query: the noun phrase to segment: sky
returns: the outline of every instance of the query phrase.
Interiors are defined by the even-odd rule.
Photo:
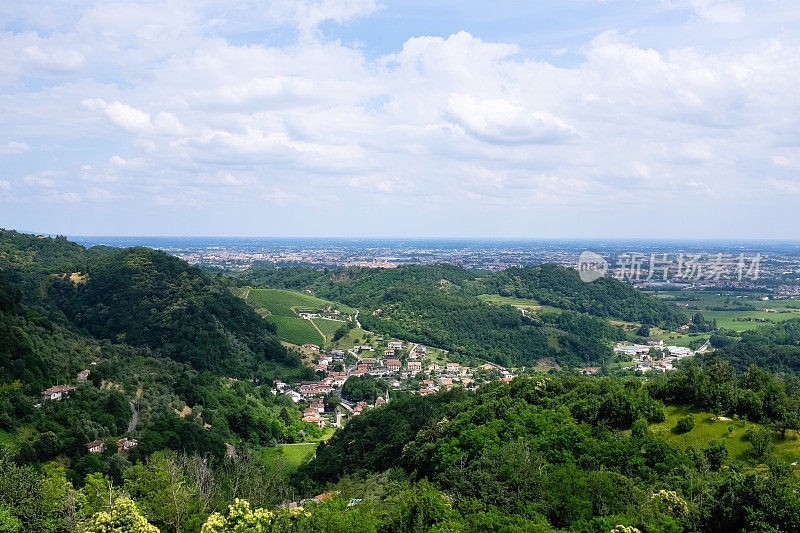
[[[242,1],[180,0],[127,2],[79,0],[0,1],[0,228],[75,235],[158,235],[386,237],[800,239],[800,3],[795,0],[493,0],[304,0]]]

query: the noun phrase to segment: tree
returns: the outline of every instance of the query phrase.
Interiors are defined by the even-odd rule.
[[[637,329],[636,334],[638,336],[645,337],[649,337],[650,333],[650,329],[647,325],[643,324]]]
[[[83,524],[84,529],[86,533],[159,533],[159,529],[150,524],[145,517],[141,514],[133,501],[125,497],[121,497],[116,500],[108,510],[101,511],[95,514]]]
[[[713,471],[718,471],[728,456],[728,451],[723,442],[712,441],[704,451],[709,467]]]
[[[258,508],[252,511],[249,502],[236,498],[234,503],[228,506],[227,510],[223,513],[213,513],[202,526],[201,533],[265,533],[269,530],[273,514],[265,509]]]
[[[770,447],[772,439],[772,435],[770,431],[762,427],[755,427],[748,430],[747,435],[753,447],[753,452],[756,457],[760,458],[764,456]]]

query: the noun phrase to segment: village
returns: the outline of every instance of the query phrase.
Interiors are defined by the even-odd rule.
[[[303,420],[324,427],[341,428],[346,420],[391,401],[394,392],[401,391],[426,396],[458,386],[475,391],[482,384],[497,380],[509,382],[515,377],[513,373],[496,364],[485,363],[474,369],[456,362],[432,362],[427,358],[428,348],[422,345],[395,340],[389,340],[380,355],[370,346],[355,346],[349,350],[334,349],[326,353],[321,347],[311,344],[303,345],[303,349],[316,352],[314,369],[325,376],[318,380],[290,384],[277,380],[272,390],[273,394],[285,394],[298,404],[310,404],[303,411]],[[374,402],[352,401],[342,395],[342,389],[349,378],[367,375],[380,380],[386,387]],[[336,406],[326,411],[325,398],[336,397]]]

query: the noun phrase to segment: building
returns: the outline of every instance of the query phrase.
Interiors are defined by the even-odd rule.
[[[323,428],[325,424],[325,418],[318,415],[318,414],[315,416],[304,416],[303,419],[304,422],[313,423],[317,423],[318,427]]]
[[[436,391],[433,390],[428,388],[423,388],[425,389],[420,389],[418,392],[420,396],[426,396],[430,395],[435,394]]]
[[[401,366],[400,360],[396,359],[388,359],[386,363],[388,368],[391,370],[396,371],[400,370]]]
[[[102,453],[105,449],[105,442],[102,440],[95,440],[86,444],[87,448],[90,453]]]
[[[90,373],[90,370],[86,369],[79,372],[78,373],[76,378],[78,383],[83,383],[87,381]]]
[[[414,372],[418,372],[422,370],[422,363],[418,361],[410,361],[407,366],[408,370]]]
[[[402,342],[394,341],[390,341],[387,345],[389,349],[392,349],[397,350],[402,349],[403,344]]]
[[[75,390],[75,386],[63,385],[56,385],[45,390],[41,392],[43,401],[52,400],[59,400],[63,397],[66,397],[70,391]]]
[[[447,362],[446,365],[446,371],[450,373],[459,373],[460,371],[460,366],[458,363],[452,362]]]
[[[382,397],[378,397],[375,403],[375,407],[379,407],[387,403],[386,400]]]
[[[664,345],[664,341],[660,339],[648,339],[647,341],[647,345],[649,346],[660,347]]]
[[[582,368],[578,370],[580,374],[587,375],[595,375],[598,373],[599,369],[598,367],[589,367],[587,368]]]
[[[134,448],[138,445],[138,441],[135,439],[126,438],[122,438],[117,441],[118,452],[124,451],[128,451]]]
[[[319,351],[320,349],[321,348],[317,345],[313,344],[303,344],[302,347],[308,349],[314,350],[315,351]]]
[[[393,349],[388,349],[383,351],[383,353],[385,357],[393,357],[395,354],[395,350]]]

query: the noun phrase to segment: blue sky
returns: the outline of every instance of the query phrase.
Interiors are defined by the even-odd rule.
[[[800,197],[800,4],[778,0],[571,0],[526,2],[329,0],[92,2],[0,2],[0,227],[64,234],[300,236],[798,238],[800,227],[796,206]]]

